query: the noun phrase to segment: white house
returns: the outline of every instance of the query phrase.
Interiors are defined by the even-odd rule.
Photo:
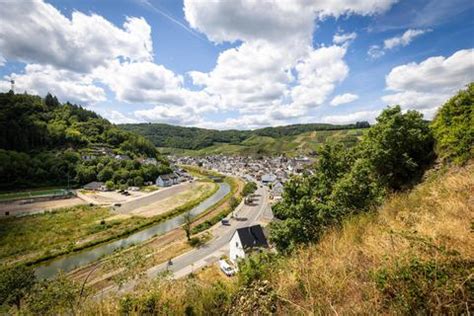
[[[179,178],[176,174],[172,173],[168,174],[166,174],[158,176],[158,177],[156,180],[156,185],[162,187],[166,187],[170,186],[179,182]]]
[[[274,183],[277,179],[277,178],[274,174],[268,173],[270,174],[266,174],[261,177],[261,180],[264,185],[269,185]]]
[[[284,189],[284,187],[282,183],[278,181],[273,186],[271,192],[271,196],[276,199],[282,198],[280,197],[282,196]]]
[[[240,228],[235,231],[231,239],[230,244],[229,257],[232,262],[236,263],[238,259],[242,259],[253,250],[257,250],[261,248],[268,248],[268,244],[262,228],[260,225],[255,225],[253,226]]]

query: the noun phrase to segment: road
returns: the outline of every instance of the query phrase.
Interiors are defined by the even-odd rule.
[[[234,218],[230,219],[230,226],[224,226],[219,223],[210,229],[214,238],[203,246],[196,248],[173,259],[171,266],[166,262],[153,267],[146,271],[147,277],[154,278],[159,274],[168,270],[173,273],[173,277],[178,278],[182,277],[191,273],[195,270],[202,267],[213,263],[218,260],[221,255],[228,254],[228,244],[234,232],[239,228],[256,224],[260,221],[268,221],[272,218],[268,192],[266,187],[258,188],[255,194],[259,195],[257,205],[245,205],[243,202],[234,212]],[[123,293],[131,291],[135,287],[137,280],[132,280],[122,286],[119,290],[115,285],[104,289],[97,295],[100,296],[112,293]]]

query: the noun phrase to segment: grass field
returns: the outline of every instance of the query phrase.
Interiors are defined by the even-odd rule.
[[[63,189],[55,188],[51,188],[47,189],[41,189],[26,191],[0,193],[0,201],[6,201],[10,200],[23,199],[37,197],[46,196],[63,195],[67,192]]]
[[[363,134],[364,130],[360,129],[353,129],[349,130],[338,130],[318,131],[308,132],[292,136],[287,136],[276,138],[264,136],[252,136],[238,144],[219,143],[199,150],[189,150],[176,148],[162,147],[158,149],[163,153],[177,155],[196,156],[200,156],[221,154],[230,155],[250,155],[248,156],[263,155],[270,156],[284,153],[289,156],[308,155],[316,152],[320,146],[329,141],[341,141],[349,147],[355,145]]]

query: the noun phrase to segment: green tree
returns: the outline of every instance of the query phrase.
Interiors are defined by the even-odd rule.
[[[33,268],[24,266],[24,265],[6,269],[0,271],[0,305],[15,305],[19,310],[23,297],[29,293],[36,281]]]
[[[139,187],[142,186],[143,186],[144,182],[144,181],[143,177],[139,176],[135,177],[133,181],[134,181],[134,185]]]
[[[459,93],[444,104],[439,110],[435,117],[431,126],[436,140],[436,150],[441,159],[459,164],[463,164],[473,157],[474,151],[474,83],[470,83],[465,90],[459,91]]]
[[[106,185],[107,190],[113,190],[115,186],[113,181],[109,180],[105,182],[105,187]]]
[[[393,106],[384,110],[377,119],[377,124],[370,128],[367,135],[361,143],[363,154],[374,168],[382,184],[393,190],[399,190],[418,182],[425,170],[433,161],[435,156],[433,151],[434,139],[427,122],[424,121],[421,113],[414,111],[408,111],[403,115],[400,106]]]
[[[112,179],[113,175],[114,175],[114,171],[111,167],[107,166],[100,170],[97,176],[97,179],[100,181],[104,182]]]
[[[183,229],[185,232],[187,240],[190,241],[192,232],[191,227],[192,221],[192,217],[190,212],[186,212],[184,215],[184,220]]]

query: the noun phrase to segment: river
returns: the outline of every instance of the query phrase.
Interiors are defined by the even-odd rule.
[[[35,271],[36,276],[40,279],[45,279],[53,277],[60,271],[68,272],[97,260],[104,256],[108,255],[119,249],[125,248],[145,241],[157,235],[163,234],[172,230],[184,224],[185,218],[185,214],[181,214],[132,234],[126,237],[88,249],[62,256],[47,262],[37,267]],[[219,184],[219,189],[211,196],[192,209],[190,213],[193,218],[200,214],[219,201],[230,192],[230,186],[225,182]]]

